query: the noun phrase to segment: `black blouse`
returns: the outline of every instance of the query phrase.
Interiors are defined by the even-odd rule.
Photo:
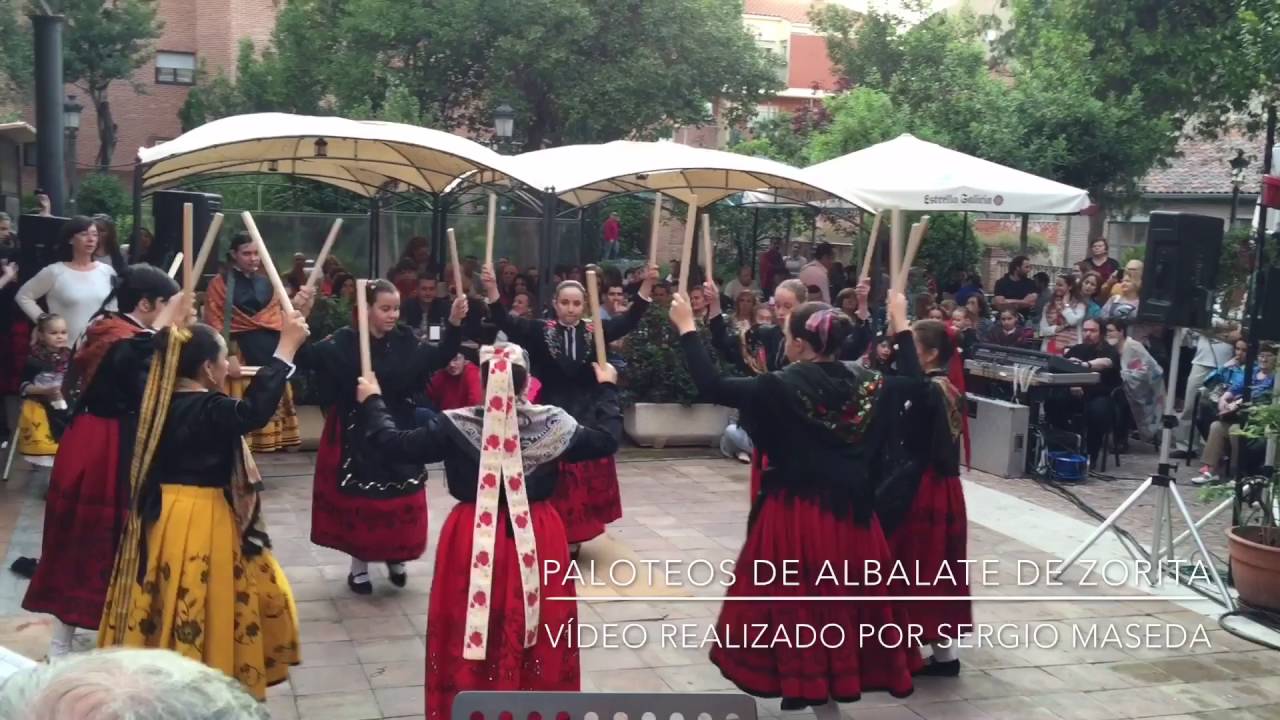
[[[512,316],[500,301],[489,304],[490,320],[515,343],[521,345],[529,354],[533,373],[542,383],[539,399],[542,403],[561,407],[580,421],[587,420],[595,401],[593,396],[597,383],[592,367],[595,357],[593,340],[587,332],[587,322],[580,322],[571,328],[552,320],[532,320]],[[606,342],[614,342],[637,328],[651,303],[637,296],[626,313],[602,321]]]
[[[304,346],[297,359],[299,366],[319,371],[326,382],[325,401],[332,406],[341,428],[341,441],[338,486],[342,492],[358,496],[382,499],[407,496],[421,491],[426,479],[422,463],[398,462],[368,446],[356,399],[356,385],[360,372],[358,331],[346,326],[324,340]],[[384,393],[385,405],[397,423],[405,427],[414,427],[416,406],[425,402],[425,392],[430,376],[458,353],[462,335],[460,328],[446,322],[443,340],[438,346],[417,338],[407,326],[399,325],[381,338],[370,338],[372,368]]]
[[[154,349],[154,334],[139,327],[138,334],[133,337],[116,341],[104,355],[89,385],[80,396],[76,412],[85,411],[99,417],[110,418],[121,418],[127,416],[136,416],[145,391],[150,364]]]
[[[242,436],[266,426],[271,419],[283,395],[291,369],[288,364],[274,357],[258,371],[251,381],[242,399],[236,399],[219,392],[176,392],[173,396],[152,467],[152,476],[157,483],[191,485],[206,487],[229,487],[236,450]]]
[[[719,376],[694,332],[685,334],[679,338],[702,401],[740,409],[741,423],[758,449],[770,460],[762,481],[762,497],[780,493],[814,498],[836,514],[851,516],[859,522],[868,522],[874,511],[874,495],[881,471],[885,419],[905,402],[899,391],[905,386],[896,378],[882,376],[851,363],[821,363],[818,368],[831,377],[855,378],[863,384],[878,380],[880,386],[871,399],[871,421],[857,442],[840,440],[828,432],[816,432],[812,416],[798,407],[780,375],[786,371],[772,372],[752,378],[729,378]],[[920,375],[910,331],[897,335],[900,362],[916,375]],[[753,520],[759,504],[752,512]]]
[[[480,453],[443,414],[433,416],[426,426],[410,431],[398,430],[380,397],[374,396],[362,405],[362,425],[368,429],[367,443],[370,447],[396,461],[420,463],[443,462],[448,487],[451,495],[461,502],[475,502]],[[602,383],[595,406],[594,428],[579,424],[566,451],[554,461],[547,462],[526,473],[525,481],[529,502],[548,499],[554,491],[558,476],[559,461],[578,462],[611,456],[617,451],[622,430],[622,420],[616,385]]]

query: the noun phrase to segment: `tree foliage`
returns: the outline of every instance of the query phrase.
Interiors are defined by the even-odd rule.
[[[772,61],[740,23],[741,4],[730,0],[576,0],[410,0],[290,0],[280,14],[270,47],[257,58],[241,54],[236,83],[220,82],[201,89],[183,123],[205,122],[235,108],[404,119],[454,130],[483,132],[492,126],[492,108],[506,101],[517,110],[517,136],[527,148],[634,137],[651,138],[666,135],[673,126],[705,122],[709,102],[724,99],[731,115],[754,110],[756,102],[777,85]]]
[[[33,82],[33,47],[32,32],[28,20],[21,12],[23,4],[22,0],[0,0],[0,28],[6,28],[3,49],[0,53],[0,115],[7,108],[19,109],[29,97]]]
[[[67,82],[75,84],[87,93],[96,111],[99,150],[96,162],[101,171],[106,172],[110,167],[117,139],[117,130],[107,96],[108,89],[114,81],[130,79],[134,72],[149,60],[153,52],[152,41],[160,36],[162,25],[157,19],[157,2],[149,0],[50,0],[48,4],[53,11],[66,17],[63,40],[64,77]]]

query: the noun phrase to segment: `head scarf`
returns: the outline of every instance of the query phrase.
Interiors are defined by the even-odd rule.
[[[486,655],[493,571],[492,564],[500,511],[500,489],[505,489],[506,504],[520,565],[525,620],[524,647],[531,647],[536,643],[540,604],[537,550],[524,480],[524,467],[512,368],[517,365],[527,369],[528,363],[524,350],[513,343],[482,347],[480,361],[488,365],[478,483],[473,534],[471,566],[463,657],[469,660],[484,660]]]

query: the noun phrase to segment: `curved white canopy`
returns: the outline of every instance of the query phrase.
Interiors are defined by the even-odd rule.
[[[234,116],[207,123],[163,144],[138,150],[138,162],[144,166],[143,191],[163,188],[195,175],[211,174],[282,173],[309,178],[370,197],[391,180],[428,192],[441,192],[463,176],[474,182],[495,182],[515,179],[506,170],[511,160],[469,139],[446,132],[397,123],[352,120],[336,117],[301,116],[282,113],[262,113]],[[324,157],[317,157],[316,142],[322,138],[326,144]]]
[[[526,153],[510,159],[509,167],[513,175],[540,189],[553,188],[561,200],[576,206],[589,205],[611,195],[658,191],[687,203],[695,195],[699,206],[707,206],[737,193],[766,190],[784,197],[799,200],[815,195],[825,199],[833,195],[856,202],[854,198],[841,195],[824,182],[815,180],[799,169],[767,159],[669,142],[614,141],[606,144],[562,146]]]
[[[803,171],[813,182],[876,212],[887,209],[925,211],[974,211],[1041,214],[1073,214],[1087,208],[1090,202],[1086,191],[959,152],[906,135],[807,168]]]

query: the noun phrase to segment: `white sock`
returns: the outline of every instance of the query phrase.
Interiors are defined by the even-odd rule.
[[[369,582],[368,569],[368,562],[354,558],[351,559],[350,572],[355,582]]]
[[[841,716],[839,706],[835,701],[830,700],[822,705],[817,705],[811,706],[818,720],[839,720]]]
[[[49,652],[49,656],[51,659],[67,655],[71,652],[73,638],[75,631],[75,627],[64,623],[54,617]]]
[[[958,651],[954,644],[954,640],[948,639],[931,644],[933,652],[933,658],[935,662],[950,662],[958,659]]]
[[[401,562],[388,562],[387,565],[389,573],[400,575],[406,574],[405,564]]]

